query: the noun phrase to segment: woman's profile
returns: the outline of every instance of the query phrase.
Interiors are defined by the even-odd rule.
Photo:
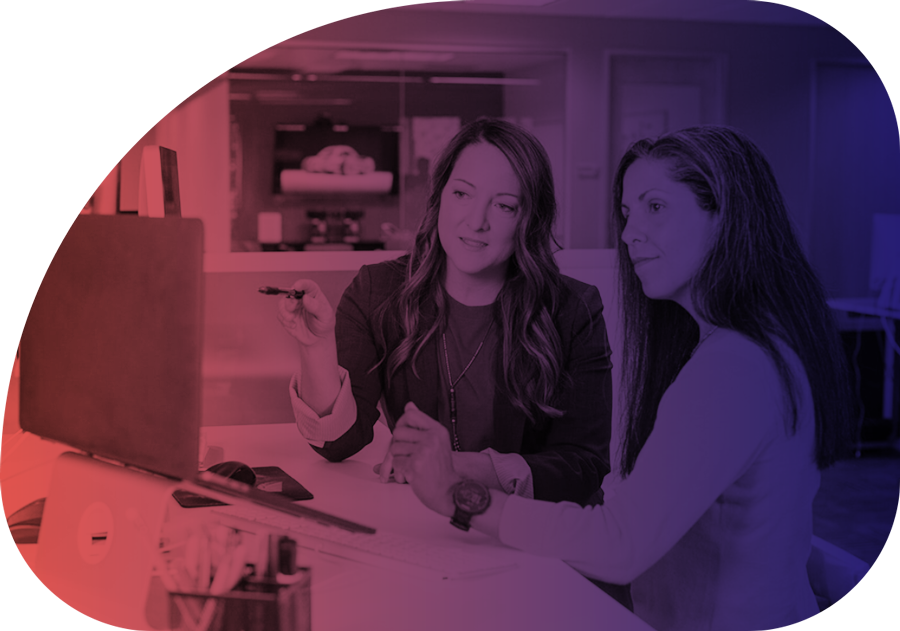
[[[444,515],[460,517],[512,547],[562,559],[591,578],[631,585],[635,612],[658,630],[759,629],[788,625],[818,613],[806,570],[812,539],[812,502],[819,483],[819,469],[831,463],[847,445],[850,434],[849,393],[843,352],[821,287],[800,248],[769,164],[757,147],[737,130],[714,126],[688,129],[633,144],[620,162],[614,182],[614,214],[619,237],[620,283],[625,328],[623,477],[601,506],[585,507],[498,495],[471,482],[449,461],[446,433],[410,406],[394,431],[391,449],[396,464],[425,504]]]

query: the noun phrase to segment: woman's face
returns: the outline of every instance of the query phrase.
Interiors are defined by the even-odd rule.
[[[667,162],[653,159],[638,159],[627,169],[623,181],[622,212],[627,221],[621,237],[626,247],[647,298],[675,300],[694,315],[690,295],[690,285],[711,245],[715,232],[718,214],[701,209],[689,185],[670,179],[670,166]]]
[[[521,190],[518,179],[505,155],[493,145],[483,141],[464,148],[456,160],[449,178],[442,192],[438,220],[438,233],[441,244],[447,256],[447,278],[481,277],[490,279],[505,278],[507,264],[514,251],[515,243],[514,235],[520,218]]]

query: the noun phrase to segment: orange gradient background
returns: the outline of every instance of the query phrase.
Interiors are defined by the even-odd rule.
[[[3,58],[0,151],[1,208],[0,215],[0,370],[3,398],[24,321],[44,272],[69,226],[102,179],[134,143],[182,100],[238,62],[289,37],[333,21],[386,7],[415,4],[415,0],[329,0],[325,3],[302,0],[34,0],[30,2],[6,1],[0,13],[0,48]],[[46,591],[24,565],[5,526],[0,529],[0,629],[81,629],[116,628],[98,613]],[[900,40],[895,33],[900,21],[900,8],[895,0],[785,0],[780,3],[804,10],[833,25],[858,46],[878,71],[896,107],[900,100]],[[896,525],[882,555],[858,589],[826,612],[793,628],[800,629],[894,629],[900,627],[900,607],[896,604],[900,586],[900,534]],[[4,507],[4,517],[15,507]]]

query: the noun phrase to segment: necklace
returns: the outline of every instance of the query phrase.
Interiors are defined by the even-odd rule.
[[[705,341],[718,329],[718,326],[713,326],[698,342],[697,344],[691,352],[690,357],[693,357],[699,348],[703,343]]]
[[[457,427],[457,417],[456,394],[455,389],[462,378],[474,362],[482,348],[493,326],[493,320],[483,338],[469,361],[455,380],[452,379],[447,348],[446,333],[442,333],[443,348],[447,371],[449,390],[449,396],[450,418],[452,434],[453,448],[456,451],[461,451]]]

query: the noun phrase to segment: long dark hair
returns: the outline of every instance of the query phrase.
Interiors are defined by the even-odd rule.
[[[701,209],[720,215],[716,238],[692,282],[692,300],[699,314],[711,324],[739,332],[760,346],[775,364],[787,397],[789,431],[796,432],[800,388],[777,344],[783,342],[799,357],[808,378],[815,410],[816,434],[816,461],[820,469],[832,463],[849,444],[852,434],[852,409],[846,361],[832,314],[826,303],[825,292],[800,247],[770,165],[760,150],[742,133],[727,127],[701,126],[634,143],[620,161],[613,185],[613,211],[618,240],[621,300],[624,331],[623,391],[626,428],[623,438],[621,472],[629,475],[654,425],[660,398],[689,358],[699,336],[698,325],[676,302],[646,298],[621,237],[626,222],[621,210],[624,175],[637,159],[663,160],[670,168],[671,180],[689,185]]]
[[[464,126],[444,150],[433,169],[427,206],[405,269],[406,278],[399,291],[376,311],[375,328],[383,343],[385,327],[397,321],[402,329],[402,341],[387,358],[387,380],[409,361],[417,375],[415,362],[424,345],[446,324],[446,302],[442,286],[447,258],[438,238],[438,218],[442,193],[460,153],[468,146],[482,142],[491,144],[503,153],[514,170],[521,188],[520,217],[515,233],[514,252],[508,264],[507,277],[494,306],[495,325],[500,333],[500,357],[503,381],[499,386],[510,398],[511,402],[533,420],[541,413],[557,416],[561,412],[552,406],[551,400],[562,379],[568,379],[563,363],[560,337],[553,321],[561,301],[562,284],[558,266],[553,255],[555,242],[552,231],[557,212],[552,173],[548,156],[539,141],[522,128],[497,119],[482,119]],[[435,315],[432,325],[423,330],[422,322]]]

